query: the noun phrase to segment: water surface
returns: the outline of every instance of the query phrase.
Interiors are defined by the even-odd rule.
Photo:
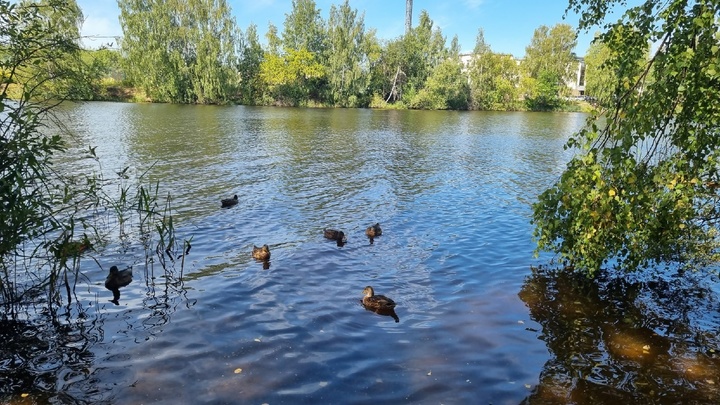
[[[177,237],[193,240],[181,277],[168,278],[157,265],[148,264],[142,247],[113,242],[106,251],[80,266],[90,281],[78,294],[88,313],[94,342],[82,350],[91,354],[88,370],[73,378],[59,377],[55,387],[71,392],[74,398],[120,404],[153,403],[250,403],[254,404],[383,403],[598,403],[597,390],[577,388],[584,379],[554,364],[570,355],[562,351],[563,335],[548,321],[559,314],[551,291],[562,289],[529,270],[534,260],[529,209],[537,194],[556,180],[570,156],[562,144],[585,123],[586,115],[571,113],[507,113],[296,109],[91,103],[68,107],[69,123],[83,141],[94,146],[108,176],[129,166],[132,174],[147,172],[172,199]],[[134,267],[135,281],[123,290],[119,306],[107,301],[113,297],[102,285],[107,267],[119,263]],[[365,310],[359,303],[365,285],[396,300],[398,321]],[[635,399],[632,386],[616,386],[623,373],[636,373],[631,364],[614,368],[615,376],[591,380],[603,389],[611,387],[621,400]],[[273,256],[267,266],[250,258],[251,247],[268,243]],[[322,237],[326,226],[345,231],[349,242],[341,247]],[[384,233],[371,244],[364,234],[365,227],[380,222]],[[239,205],[221,210],[220,200],[238,194]],[[717,314],[706,319],[705,331],[719,328]],[[601,300],[585,303],[594,308],[607,304]],[[703,390],[700,403],[715,393]],[[709,354],[705,360],[717,365],[717,358]],[[646,370],[649,381],[655,371]]]

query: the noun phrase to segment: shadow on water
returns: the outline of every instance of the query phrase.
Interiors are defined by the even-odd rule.
[[[540,375],[539,384],[523,402],[527,404],[571,403],[580,404],[623,403],[716,403],[720,396],[720,333],[718,326],[718,295],[707,287],[707,277],[653,275],[652,279],[630,279],[625,276],[601,280],[592,280],[580,275],[540,267],[532,269],[532,275],[527,278],[519,295],[531,311],[531,318],[543,326],[537,337],[546,343],[551,355]]]
[[[87,399],[93,397],[90,380],[91,366],[95,358],[87,348],[97,340],[97,331],[89,324],[78,322],[74,324],[64,324],[41,318],[33,321],[17,320],[0,320],[0,361],[0,366],[0,402],[6,403],[10,400],[28,397],[35,403],[83,403],[79,398]],[[84,389],[74,393],[67,390],[68,386],[83,381]]]

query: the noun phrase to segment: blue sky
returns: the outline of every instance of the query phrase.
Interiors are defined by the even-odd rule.
[[[414,0],[413,11],[413,26],[417,23],[421,10],[426,10],[435,24],[440,27],[449,44],[453,36],[458,35],[462,51],[472,51],[479,28],[483,28],[486,41],[495,52],[510,53],[517,57],[524,57],[526,46],[530,43],[535,29],[542,25],[552,26],[558,23],[567,23],[576,28],[578,19],[576,15],[569,14],[563,18],[569,0],[458,0],[454,1]],[[292,0],[227,0],[239,26],[244,32],[251,23],[256,24],[262,40],[270,22],[282,30],[286,14],[291,12]],[[404,31],[405,0],[350,0],[351,7],[365,13],[365,28],[375,28],[380,39],[388,40],[399,37]],[[119,13],[116,0],[76,0],[86,18],[82,33],[86,36],[114,37],[123,35],[118,19]],[[580,32],[575,52],[579,56],[584,56],[594,33]],[[341,5],[343,0],[315,0],[323,18],[327,21],[331,5]],[[95,40],[85,40],[86,45],[94,48],[113,39],[102,38]]]

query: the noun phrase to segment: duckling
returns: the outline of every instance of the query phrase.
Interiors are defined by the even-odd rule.
[[[372,238],[382,235],[382,230],[378,222],[376,224],[371,226],[367,228],[365,232],[367,237]]]
[[[234,194],[233,198],[226,199],[222,199],[221,202],[221,207],[224,208],[230,207],[235,205],[238,204],[238,196]]]
[[[382,310],[387,310],[395,308],[396,304],[393,300],[385,296],[381,295],[374,295],[374,289],[370,286],[366,286],[363,291],[364,296],[362,300],[362,304],[367,308]]]
[[[252,257],[258,260],[266,261],[270,259],[270,255],[271,255],[269,248],[267,244],[266,244],[261,247],[258,247],[254,245],[253,244]]]

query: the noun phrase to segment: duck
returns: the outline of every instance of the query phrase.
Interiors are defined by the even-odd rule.
[[[365,233],[369,238],[373,238],[382,235],[382,230],[378,222],[376,224],[371,226],[366,229]]]
[[[230,207],[236,205],[238,202],[238,196],[234,194],[233,198],[223,199],[221,201],[221,207],[226,208],[226,207]]]
[[[374,310],[388,310],[396,308],[396,303],[391,299],[383,295],[375,295],[373,287],[369,286],[366,286],[363,291],[363,296],[362,303],[366,308],[370,308]]]
[[[113,293],[113,299],[109,301],[116,305],[119,305],[120,293],[119,289],[126,286],[131,283],[132,279],[132,269],[130,268],[120,271],[116,266],[112,266],[108,275],[105,281],[105,287]]]
[[[337,245],[341,247],[347,242],[347,239],[344,233],[344,232],[338,230],[330,229],[326,229],[328,228],[324,229],[324,236],[325,238],[337,241]]]
[[[269,248],[267,244],[266,244],[261,247],[258,247],[254,245],[253,244],[252,257],[258,260],[266,261],[270,259],[270,252]]]
[[[132,269],[130,268],[120,271],[117,266],[113,265],[110,269],[109,273],[105,281],[105,287],[109,290],[113,291],[126,286],[132,282]]]

